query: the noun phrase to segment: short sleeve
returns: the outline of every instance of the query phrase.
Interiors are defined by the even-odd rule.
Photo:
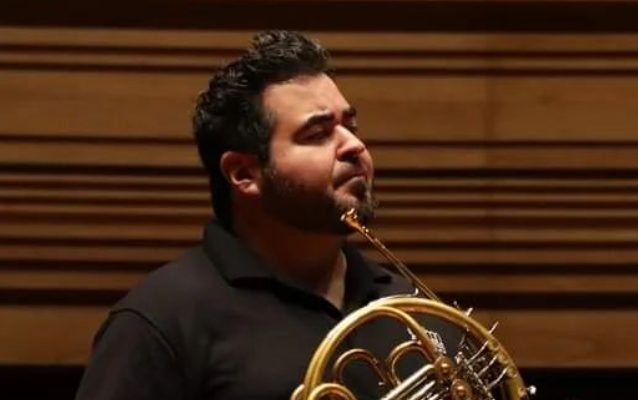
[[[91,358],[86,368],[75,400],[181,400],[186,398],[184,391],[184,376],[174,353],[169,344],[158,329],[145,317],[133,310],[125,309],[111,314],[97,333]]]

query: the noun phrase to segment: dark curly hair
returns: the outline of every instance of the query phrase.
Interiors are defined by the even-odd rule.
[[[258,34],[253,38],[252,45],[241,57],[217,71],[210,81],[207,89],[201,92],[197,100],[193,119],[194,131],[200,158],[208,173],[210,184],[213,208],[218,219],[227,227],[231,227],[231,201],[230,187],[220,169],[220,159],[223,153],[230,151],[244,152],[256,155],[264,167],[269,161],[269,146],[275,119],[264,107],[262,99],[264,90],[270,85],[283,82],[301,76],[311,76],[329,72],[329,53],[319,43],[297,32],[287,31],[267,31]]]

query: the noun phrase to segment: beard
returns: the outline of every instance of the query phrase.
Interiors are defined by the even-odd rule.
[[[262,199],[267,211],[279,220],[298,229],[320,233],[337,234],[348,234],[352,232],[351,228],[341,221],[341,215],[354,207],[359,219],[364,225],[373,220],[378,204],[374,195],[373,186],[363,179],[355,179],[339,186],[349,186],[342,188],[349,190],[341,192],[325,190],[321,191],[310,188],[302,183],[284,175],[277,170],[274,165],[264,167],[263,174]]]

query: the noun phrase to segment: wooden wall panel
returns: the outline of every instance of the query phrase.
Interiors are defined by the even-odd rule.
[[[505,311],[490,311],[477,314],[477,318],[487,322],[500,321],[498,332],[502,343],[510,349],[514,349],[518,363],[527,367],[545,367],[549,364],[576,367],[609,367],[601,358],[599,353],[605,353],[611,358],[618,360],[616,367],[633,368],[638,361],[637,354],[617,344],[631,342],[634,333],[624,328],[629,324],[636,325],[638,316],[635,312],[623,310],[607,312],[601,315],[597,310],[560,310],[549,312],[542,310],[520,310],[516,313]],[[0,338],[13,346],[3,348],[2,357],[15,365],[78,365],[86,360],[86,348],[90,346],[95,328],[106,316],[106,307],[69,305],[59,306],[8,305],[0,307],[0,319],[12,321],[12,325],[1,331]],[[543,350],[549,347],[562,349],[558,352],[547,353]]]
[[[363,133],[374,155],[378,172],[377,187],[382,206],[374,231],[446,299],[477,307],[482,321],[501,320],[500,337],[524,367],[567,367],[636,368],[638,349],[630,336],[638,327],[638,93],[638,35],[631,32],[553,34],[549,33],[449,32],[381,32],[370,29],[353,32],[315,32],[334,53],[340,84],[361,113]],[[202,223],[210,216],[206,179],[200,170],[190,132],[191,104],[212,70],[241,51],[252,31],[191,30],[5,27],[0,30],[0,364],[77,365],[85,361],[91,337],[109,305],[149,271],[198,241]],[[354,238],[373,257],[377,257],[361,240]]]
[[[84,363],[86,359],[86,349],[90,348],[95,329],[107,315],[107,307],[94,307],[83,305],[62,306],[50,305],[4,305],[0,306],[0,319],[3,323],[3,329],[0,329],[0,339],[5,344],[0,351],[3,363],[9,363],[13,365],[75,365]],[[8,320],[11,324],[5,325]]]

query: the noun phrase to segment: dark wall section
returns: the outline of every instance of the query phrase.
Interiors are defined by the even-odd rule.
[[[631,398],[633,384],[637,376],[637,372],[632,370],[564,369],[558,370],[522,370],[526,382],[537,386],[537,395],[532,398],[536,400],[593,400],[626,399]],[[72,400],[82,375],[82,368],[76,367],[16,367],[2,366],[0,370],[0,390],[3,400]]]

